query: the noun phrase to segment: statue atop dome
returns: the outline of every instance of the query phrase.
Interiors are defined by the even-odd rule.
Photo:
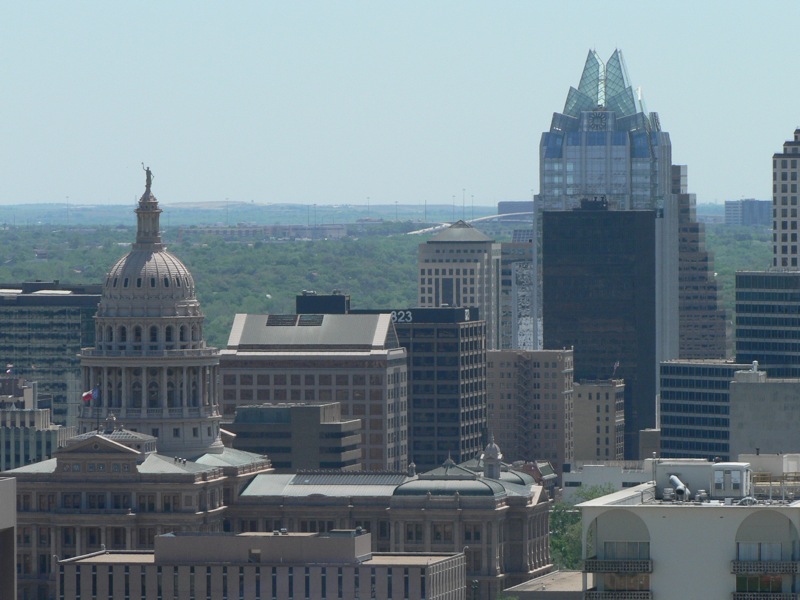
[[[152,171],[149,167],[145,167],[144,163],[142,161],[142,166],[146,174],[146,188],[145,195],[149,195],[151,193],[151,189],[153,177]]]

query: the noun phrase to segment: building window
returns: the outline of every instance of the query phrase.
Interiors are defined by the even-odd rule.
[[[419,523],[406,523],[406,532],[405,539],[406,543],[413,544],[422,544],[424,539],[423,532],[423,525]]]
[[[433,540],[432,538],[433,543],[453,543],[453,527],[452,523],[434,523],[432,528]]]

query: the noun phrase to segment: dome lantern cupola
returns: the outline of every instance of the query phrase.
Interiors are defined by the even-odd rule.
[[[160,213],[163,211],[158,207],[158,202],[151,190],[153,176],[150,168],[143,165],[146,175],[146,188],[144,193],[141,197],[137,208],[135,211],[137,215],[137,232],[135,250],[150,250],[155,252],[163,250],[164,246],[161,241],[160,232]]]

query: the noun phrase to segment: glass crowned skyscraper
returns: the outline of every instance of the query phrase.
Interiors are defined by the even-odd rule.
[[[579,207],[581,200],[604,196],[610,210],[661,209],[667,204],[670,193],[671,146],[668,132],[662,131],[657,113],[648,113],[640,93],[632,87],[621,51],[616,50],[605,64],[593,49],[588,55],[578,88],[571,87],[562,113],[554,113],[549,131],[542,134],[540,146],[540,192],[537,199],[539,210],[568,210]]]

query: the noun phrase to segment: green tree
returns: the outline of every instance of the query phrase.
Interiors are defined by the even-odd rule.
[[[556,568],[573,570],[582,568],[582,527],[580,510],[573,504],[565,502],[556,502],[551,509],[549,517],[550,533],[550,549],[551,559]],[[585,487],[581,486],[575,493],[579,503],[603,496],[616,490],[611,483],[602,486],[598,485]]]

